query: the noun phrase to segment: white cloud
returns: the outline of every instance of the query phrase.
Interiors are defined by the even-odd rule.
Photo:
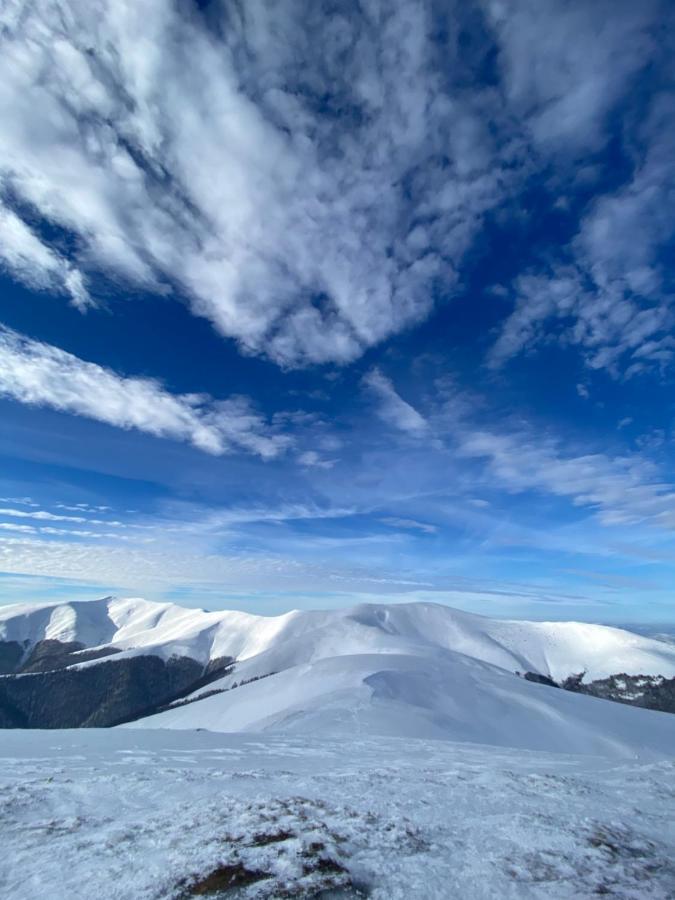
[[[23,524],[0,522],[0,530],[23,534],[58,536],[63,536],[71,538],[89,538],[122,541],[128,541],[133,539],[128,536],[112,532],[97,532],[83,529],[63,528],[48,526],[35,526]],[[149,539],[140,540],[134,536],[134,543],[149,543]],[[0,510],[0,514],[6,514],[7,511]]]
[[[600,149],[608,137],[607,118],[613,107],[623,96],[631,79],[653,60],[655,52],[654,27],[664,9],[658,2],[633,3],[611,0],[481,0],[498,41],[504,91],[509,106],[543,149],[575,153]]]
[[[52,513],[48,511],[34,508],[29,511],[12,508],[0,508],[0,515],[12,518],[25,518],[43,521],[67,522],[77,524],[86,524],[105,525],[109,527],[124,527],[124,523],[116,520],[105,520],[80,516],[76,516]],[[31,504],[32,507],[37,507],[37,504]],[[56,504],[63,508],[63,505]]]
[[[91,512],[108,512],[113,511],[111,507],[103,505],[91,505],[87,503],[68,504],[62,503],[55,503],[54,506],[61,509],[78,512],[84,511]]]
[[[66,521],[76,523],[84,523],[88,521],[86,518],[55,514],[42,510],[27,511],[10,508],[0,508],[0,515],[16,518],[26,518],[51,521]]]
[[[373,369],[363,377],[363,383],[375,400],[377,413],[383,421],[401,431],[417,436],[422,436],[427,430],[428,424],[424,417],[411,405],[404,400],[396,391],[391,381],[377,369]]]
[[[336,506],[297,502],[287,502],[277,505],[233,506],[213,511],[180,504],[171,509],[172,514],[179,517],[177,524],[173,525],[174,530],[199,533],[217,532],[237,525],[255,523],[277,523],[297,521],[316,521],[324,519],[337,519],[353,516],[358,510],[354,507],[342,505]],[[165,530],[171,531],[172,525],[164,525]]]
[[[435,534],[438,530],[437,526],[427,523],[412,519],[395,517],[385,517],[378,520],[382,523],[391,527],[406,530],[417,530],[427,534]]]
[[[636,445],[641,450],[649,453],[653,453],[662,449],[666,443],[666,434],[663,429],[657,428],[649,432],[638,436],[635,440]]]
[[[6,266],[33,285],[66,292],[82,307],[98,272],[150,291],[177,294],[246,352],[265,353],[283,365],[352,360],[370,346],[428,315],[436,293],[452,294],[460,266],[488,211],[500,205],[520,182],[562,151],[573,166],[555,165],[560,180],[578,177],[577,156],[603,149],[619,100],[630,109],[632,82],[646,65],[663,66],[669,41],[654,34],[666,9],[663,4],[573,0],[478,0],[498,49],[499,85],[478,85],[475,75],[491,49],[471,3],[449,6],[449,39],[439,42],[432,9],[423,3],[378,0],[346,10],[292,0],[210,5],[210,24],[188,3],[65,0],[58,4],[6,0],[0,42],[0,190],[18,203],[0,215]],[[560,281],[573,281],[575,328],[566,330],[566,340],[581,346],[592,368],[616,366],[616,354],[631,352],[630,375],[668,360],[675,349],[666,339],[670,320],[635,298],[659,282],[651,252],[671,230],[668,194],[653,185],[673,182],[672,147],[665,146],[637,167],[633,184],[598,204],[583,223],[568,272],[544,273],[543,294],[567,291]],[[491,358],[495,366],[538,340],[542,316],[563,318],[567,307],[517,289],[517,306]],[[41,217],[68,238],[68,260],[57,239],[48,243],[31,224]],[[655,131],[668,131],[666,109]],[[453,36],[466,33],[472,40],[460,44]]]
[[[92,419],[125,429],[136,429],[156,436],[189,442],[201,450],[214,454],[221,454],[241,450],[256,454],[266,459],[276,456],[288,445],[290,439],[273,431],[243,397],[216,400],[206,395],[172,394],[156,380],[122,376],[109,369],[82,360],[53,346],[31,340],[0,326],[0,395],[30,405],[43,406]]]
[[[0,203],[0,266],[4,266],[14,277],[32,287],[69,295],[74,306],[82,310],[91,305],[91,299],[87,291],[82,273],[71,265],[66,259],[43,243],[31,228],[12,211]]]
[[[219,555],[190,552],[181,547],[165,545],[160,548],[139,548],[132,546],[114,546],[83,541],[76,543],[54,540],[45,541],[26,536],[11,538],[0,537],[0,572],[79,580],[104,585],[108,591],[120,588],[139,590],[164,591],[184,585],[198,590],[203,586],[215,587],[223,601],[230,593],[241,591],[272,590],[276,592],[307,590],[325,593],[331,582],[339,583],[344,591],[380,592],[385,584],[390,591],[407,591],[426,582],[399,577],[395,574],[326,563],[311,563],[277,555]]]
[[[433,14],[423,4],[376,2],[345,12],[290,0],[271,5],[260,0],[210,7],[223,21],[210,29],[192,6],[156,0],[67,0],[58,4],[6,0],[0,57],[0,183],[29,210],[71,235],[75,269],[61,272],[61,281],[76,299],[84,289],[77,272],[102,272],[152,291],[177,290],[195,311],[249,352],[266,353],[282,364],[352,360],[371,345],[428,315],[436,284],[451,291],[457,269],[486,212],[501,201],[514,166],[502,167],[491,129],[503,114],[493,90],[466,90],[466,63],[456,47],[435,45]],[[28,264],[19,266],[20,277],[49,278],[62,264],[35,234]],[[459,7],[450,13],[459,32],[463,10]],[[14,230],[29,227],[15,216]]]
[[[636,295],[624,278],[601,285],[592,281],[593,264],[588,268],[581,266],[558,266],[548,273],[522,275],[515,282],[516,302],[487,358],[489,367],[498,368],[515,356],[557,339],[563,346],[574,346],[580,350],[587,366],[592,369],[605,369],[611,376],[627,378],[654,367],[662,368],[671,362],[675,353],[675,340],[671,334],[673,318],[668,299],[657,293]]]
[[[582,383],[577,383],[576,387],[577,395],[583,399],[589,399],[590,393],[588,386]]]
[[[469,423],[462,423],[454,436],[457,452],[463,457],[484,460],[487,464],[487,478],[496,486],[513,493],[535,491],[569,500],[574,506],[592,508],[604,525],[649,523],[670,529],[675,528],[675,486],[661,480],[659,471],[649,460],[639,455],[611,456],[604,453],[576,453],[559,439],[539,434],[528,428],[495,430],[482,429]]]
[[[575,237],[565,251],[565,257],[544,270],[528,272],[514,281],[515,305],[489,355],[488,362],[495,369],[514,356],[553,339],[579,350],[590,369],[603,369],[615,377],[631,377],[649,369],[666,367],[675,356],[674,322],[668,287],[663,272],[663,256],[675,234],[675,213],[671,197],[675,189],[675,93],[656,92],[637,126],[630,117],[624,128],[624,152],[633,163],[631,175],[621,187],[595,198],[588,206]],[[622,5],[618,16],[608,16],[608,29],[619,23],[628,62],[636,48],[644,55],[644,24],[657,8],[652,4]],[[592,53],[588,54],[589,65],[600,67],[597,77],[606,89],[602,108],[615,96],[615,85],[607,89],[607,81],[614,83],[615,73]],[[653,61],[655,69],[661,67],[672,81],[672,48],[667,42]],[[589,16],[599,15],[603,4],[584,4]],[[630,28],[638,22],[637,43],[630,44]],[[570,44],[584,48],[589,35]],[[583,65],[577,75],[571,68],[569,77],[575,79],[585,72]],[[665,63],[661,57],[670,51],[670,57]],[[619,80],[625,75],[620,64]]]
[[[96,532],[91,530],[58,528],[48,526],[44,526],[37,529],[40,534],[63,536],[79,538],[90,538],[120,541],[134,541],[135,544],[151,543],[154,539],[148,538],[140,538],[137,536],[132,537],[114,532]],[[100,522],[101,525],[109,523]]]
[[[333,459],[328,459],[321,457],[317,451],[311,450],[302,452],[298,457],[298,460],[301,465],[309,468],[330,469],[334,466],[337,460]]]
[[[34,534],[38,532],[38,529],[36,527],[28,525],[22,525],[11,523],[0,523],[0,529],[7,531],[22,533],[29,533]]]

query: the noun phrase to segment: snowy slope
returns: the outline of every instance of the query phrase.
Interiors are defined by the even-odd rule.
[[[204,663],[227,655],[243,661],[264,653],[269,655],[261,664],[261,673],[339,655],[378,653],[425,655],[440,650],[453,650],[506,669],[539,672],[558,680],[585,669],[588,681],[618,673],[675,676],[675,647],[624,630],[604,626],[565,622],[546,623],[496,620],[466,613],[436,604],[366,605],[331,611],[293,611],[278,617],[263,617],[235,611],[208,612],[138,599],[106,598],[96,601],[43,606],[20,605],[0,607],[0,640],[34,643],[43,639],[80,642],[89,647],[108,645],[121,650],[140,650],[163,656],[185,655]]]
[[[441,651],[430,657],[390,654],[360,654],[327,658],[289,668],[277,674],[184,704],[125,726],[131,728],[206,729],[225,732],[266,731],[351,737],[369,735],[441,739],[526,749],[632,758],[675,757],[675,715],[634,708],[525,681],[490,664],[450,651]],[[203,689],[209,691],[236,680],[236,673]]]
[[[675,895],[675,824],[672,762],[646,763],[506,750],[423,740],[362,739],[355,733],[348,741],[289,735],[227,735],[210,733],[80,729],[76,731],[14,731],[3,734],[0,753],[0,894],[12,900],[182,900],[186,887],[226,864],[257,875],[249,886],[233,896],[258,900],[326,896],[380,900],[588,900],[604,895],[620,900],[671,900]],[[338,882],[343,892],[322,893]]]

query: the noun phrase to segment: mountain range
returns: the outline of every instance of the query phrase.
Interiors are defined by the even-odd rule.
[[[675,646],[622,629],[576,622],[535,622],[492,619],[429,603],[360,606],[329,611],[293,611],[272,618],[238,611],[207,611],[142,600],[109,597],[94,601],[0,607],[0,727],[52,728],[123,725],[128,728],[206,729],[219,732],[266,731],[321,735],[353,734],[435,738],[522,748],[624,756],[668,755],[675,746],[675,716],[636,705],[668,709],[675,678]],[[586,694],[593,693],[623,702],[611,703]]]

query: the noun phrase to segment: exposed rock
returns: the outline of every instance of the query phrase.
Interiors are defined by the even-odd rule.
[[[526,672],[523,677],[527,680],[533,682],[547,685],[556,688],[560,687],[554,680],[547,676],[538,673],[530,672]]]
[[[248,869],[238,862],[230,865],[222,865],[204,877],[195,881],[189,888],[189,896],[210,896],[233,892],[260,881],[264,880],[269,877],[266,873]]]

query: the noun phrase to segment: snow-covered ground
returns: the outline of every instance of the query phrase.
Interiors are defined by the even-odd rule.
[[[1,734],[0,754],[0,896],[17,900],[156,900],[191,896],[190,888],[217,869],[243,880],[249,872],[258,880],[222,897],[287,897],[458,898],[589,898],[604,894],[619,898],[675,898],[675,758],[650,763],[500,749],[439,741],[368,738],[339,739],[114,729],[46,732],[12,731]]]

